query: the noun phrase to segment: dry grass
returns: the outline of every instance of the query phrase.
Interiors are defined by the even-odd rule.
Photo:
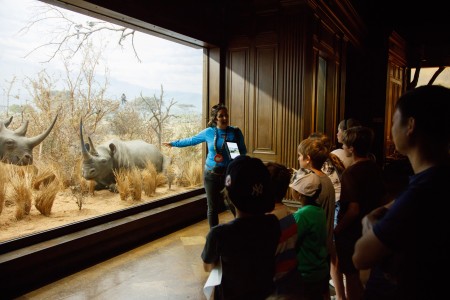
[[[6,184],[7,178],[6,174],[7,174],[6,166],[2,163],[0,163],[0,215],[2,211],[5,203],[6,195]]]
[[[120,196],[121,200],[126,201],[129,195],[130,189],[130,183],[128,177],[128,171],[123,169],[121,169],[117,171],[114,171],[114,175],[116,180],[116,188]]]
[[[47,184],[44,184],[41,188],[37,193],[35,197],[35,206],[38,211],[43,215],[48,216],[51,214],[51,210],[55,199],[57,194],[60,189],[58,180],[54,180]]]
[[[156,185],[156,187],[160,187],[166,184],[168,180],[167,179],[166,175],[165,175],[162,173],[158,173],[156,176],[156,181],[155,179]]]
[[[188,187],[197,186],[201,184],[202,182],[202,168],[198,163],[194,162],[185,162],[183,170],[182,168],[178,178],[178,184],[181,186]]]
[[[129,194],[132,200],[135,201],[140,201],[142,198],[142,179],[140,170],[136,168],[131,168],[133,169],[129,170],[128,174],[129,190],[130,188]]]
[[[156,190],[157,185],[156,183],[157,173],[156,169],[152,163],[148,162],[146,166],[146,168],[141,171],[142,175],[142,184],[143,190],[146,196],[153,196]]]
[[[45,186],[50,184],[51,183],[55,180],[56,176],[53,171],[51,167],[45,167],[45,168],[40,170],[43,170],[37,174],[33,181],[33,187],[35,190],[39,190],[41,186],[41,185]]]
[[[27,215],[28,215],[31,209],[32,197],[32,186],[31,188],[33,174],[29,172],[22,168],[18,167],[12,166],[9,172],[10,181],[12,188],[11,197],[16,205],[16,209],[15,216],[17,220],[21,220]]]

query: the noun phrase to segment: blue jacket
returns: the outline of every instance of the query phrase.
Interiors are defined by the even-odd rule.
[[[224,138],[226,135],[226,141],[232,141],[237,143],[241,155],[247,155],[247,150],[245,144],[243,135],[241,131],[238,127],[228,126],[226,130],[219,129],[216,127],[209,127],[203,130],[196,135],[191,137],[174,141],[169,144],[174,147],[182,147],[193,146],[203,142],[207,142],[207,148],[208,152],[205,164],[205,170],[210,170],[214,167],[219,166],[226,167],[231,160],[224,144]],[[218,163],[214,162],[214,158],[217,153],[223,154],[223,162]],[[215,137],[217,136],[216,146],[215,145]]]

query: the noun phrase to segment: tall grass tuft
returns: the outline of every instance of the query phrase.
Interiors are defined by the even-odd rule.
[[[167,179],[166,175],[165,175],[162,173],[158,173],[156,176],[156,187],[160,187],[166,184],[167,183]]]
[[[130,190],[130,183],[128,177],[128,171],[124,169],[119,169],[121,170],[113,171],[116,181],[116,188],[119,193],[121,200],[125,201],[128,198]]]
[[[132,200],[136,201],[140,201],[142,198],[142,179],[140,170],[137,168],[133,168],[128,172],[129,186],[129,190],[130,188],[129,194]]]
[[[178,180],[179,185],[187,187],[192,187],[200,185],[202,182],[202,167],[196,162],[186,162],[179,175]]]
[[[142,183],[144,194],[149,197],[154,195],[156,191],[156,186],[157,186],[156,182],[157,172],[155,167],[154,166],[151,162],[147,162],[146,168],[141,171],[142,175]]]
[[[0,214],[1,214],[3,209],[6,197],[6,184],[7,178],[6,173],[7,175],[7,170],[6,166],[2,163],[0,161]]]
[[[33,174],[27,171],[26,169],[18,167],[11,168],[9,173],[10,177],[10,181],[12,188],[12,193],[11,197],[16,204],[16,209],[15,216],[17,220],[21,220],[27,215],[28,215],[31,209],[32,195],[32,180]]]
[[[56,176],[53,171],[52,167],[51,167],[47,165],[45,167],[41,168],[37,175],[33,178],[33,187],[35,190],[39,190],[41,186],[49,185],[51,183],[55,180]]]
[[[88,185],[89,184],[88,188],[89,194],[91,194],[93,197],[95,194],[95,190],[96,182],[93,180],[89,180],[89,181]]]
[[[42,214],[46,216],[48,216],[51,214],[51,210],[56,196],[58,192],[60,189],[58,180],[54,180],[50,182],[51,183],[41,185],[40,188],[35,197],[35,206],[38,211]]]

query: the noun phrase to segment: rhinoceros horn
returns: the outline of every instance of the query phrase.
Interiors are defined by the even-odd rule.
[[[58,115],[56,115],[52,123],[47,130],[39,135],[36,136],[28,139],[27,142],[28,145],[32,148],[33,148],[43,141],[48,135],[51,131],[53,127],[56,122]],[[25,133],[26,131],[26,126],[25,128]],[[18,131],[20,128],[16,130]],[[20,126],[23,127],[25,126]],[[26,123],[28,123],[27,121]]]
[[[25,136],[26,132],[27,132],[28,124],[28,120],[26,120],[21,126],[14,131],[17,135],[21,136]]]
[[[12,121],[13,117],[12,115],[9,119],[8,121],[8,119],[0,122],[1,123],[3,123],[5,127],[8,127]]]
[[[91,158],[91,156],[87,149],[86,150],[86,146],[84,142],[83,134],[83,130],[82,119],[80,119],[80,134],[81,146],[83,157],[86,160]]]
[[[90,150],[89,152],[93,155],[98,155],[98,154],[90,137],[88,137],[89,144],[90,146]]]

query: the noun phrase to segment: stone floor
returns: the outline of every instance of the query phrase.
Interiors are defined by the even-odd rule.
[[[190,299],[197,300],[206,299],[203,293],[203,286],[209,274],[203,270],[203,264],[200,257],[205,241],[205,237],[209,229],[208,222],[205,220],[134,249],[130,251],[103,262],[26,294],[16,299],[80,299],[102,299],[115,300],[130,299],[173,300]],[[220,214],[220,222],[227,222],[233,218],[232,214],[227,211]]]

